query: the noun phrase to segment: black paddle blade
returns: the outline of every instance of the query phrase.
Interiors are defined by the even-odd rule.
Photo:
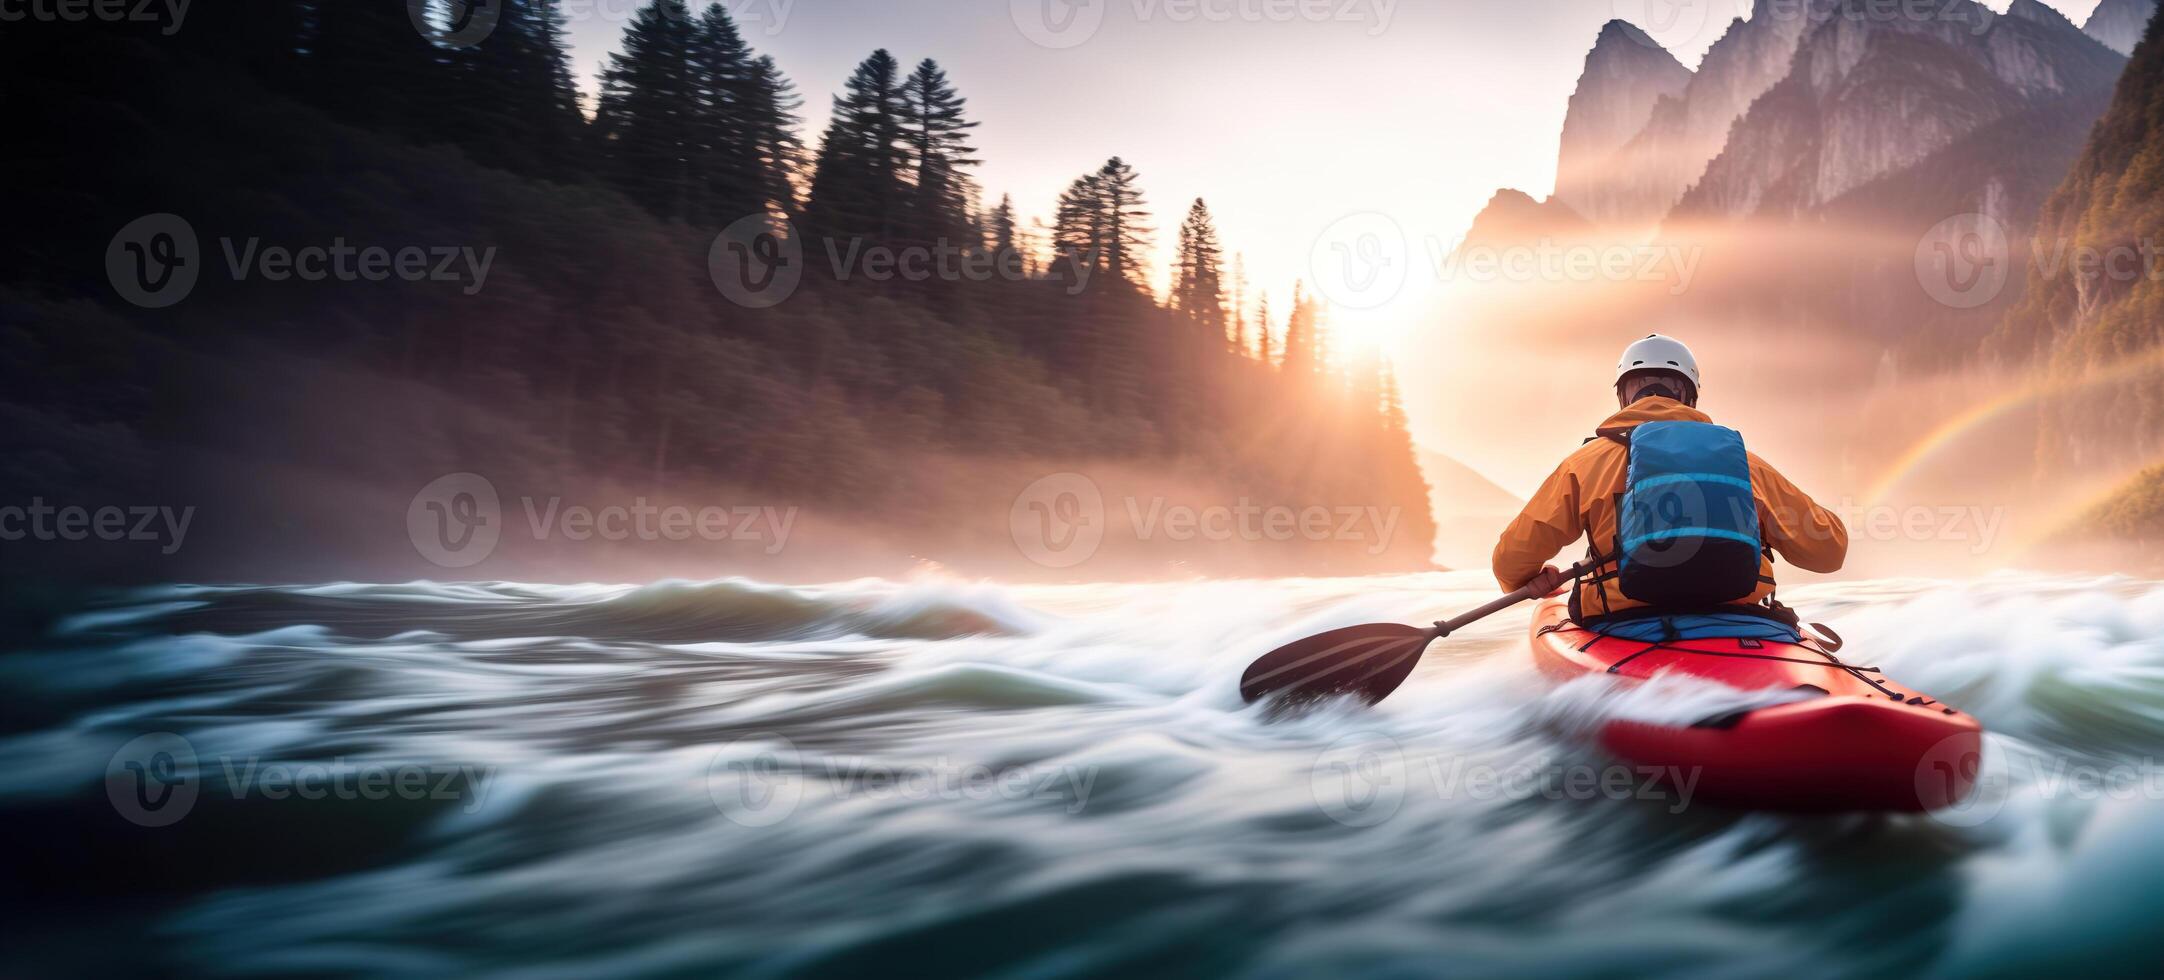
[[[1437,632],[1399,624],[1372,624],[1332,630],[1286,645],[1258,659],[1244,672],[1239,691],[1248,704],[1273,695],[1285,695],[1288,701],[1298,703],[1347,694],[1355,695],[1372,704],[1380,701],[1403,683]]]

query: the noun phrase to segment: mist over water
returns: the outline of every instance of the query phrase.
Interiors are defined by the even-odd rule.
[[[155,967],[246,974],[788,975],[867,971],[1020,975],[1207,971],[1264,976],[1716,972],[1722,975],[1987,974],[2125,960],[2164,887],[2153,872],[2164,852],[2164,587],[2128,580],[2007,575],[1964,582],[1885,580],[1788,588],[1783,597],[1846,635],[1850,656],[1976,715],[1989,730],[1984,788],[1968,805],[1935,816],[1798,818],[1715,810],[1599,756],[1586,735],[1611,716],[1688,721],[1768,697],[1699,685],[1550,684],[1530,669],[1521,610],[1440,643],[1390,701],[1279,720],[1237,697],[1239,669],[1282,641],[1367,621],[1425,622],[1477,605],[1493,586],[1480,574],[1454,573],[1372,578],[1027,587],[877,580],[790,589],[742,581],[615,586],[489,584],[147,589],[88,602],[34,647],[0,656],[14,707],[0,729],[0,805],[16,838],[11,961],[32,972]]]

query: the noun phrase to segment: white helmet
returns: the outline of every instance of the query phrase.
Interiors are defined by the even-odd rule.
[[[1700,373],[1694,357],[1688,347],[1678,340],[1660,334],[1650,334],[1626,347],[1617,365],[1615,383],[1619,384],[1628,375],[1637,371],[1660,370],[1674,371],[1686,377],[1694,388],[1701,388]]]

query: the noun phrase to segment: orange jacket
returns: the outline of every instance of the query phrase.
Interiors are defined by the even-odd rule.
[[[1628,449],[1611,438],[1597,438],[1576,449],[1549,477],[1504,532],[1493,553],[1493,571],[1504,590],[1515,590],[1528,582],[1564,548],[1589,533],[1593,543],[1603,555],[1616,549],[1618,496],[1625,490]],[[1849,541],[1841,519],[1815,502],[1755,454],[1749,454],[1749,468],[1762,539],[1785,560],[1808,571],[1824,573],[1840,569]],[[1668,398],[1647,397],[1610,417],[1598,432],[1622,431],[1647,421],[1711,421],[1708,415]],[[1646,605],[1623,596],[1615,577],[1601,582],[1583,581],[1578,598],[1582,614],[1592,616]],[[1761,560],[1761,586],[1746,602],[1757,602],[1773,591],[1771,561]]]

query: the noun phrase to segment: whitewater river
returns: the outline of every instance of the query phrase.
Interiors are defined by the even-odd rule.
[[[1600,757],[1584,733],[1615,713],[1700,715],[1745,695],[1701,688],[1618,693],[1596,678],[1554,688],[1528,666],[1522,608],[1437,645],[1403,690],[1381,706],[1274,720],[1236,696],[1240,668],[1279,642],[1366,621],[1429,622],[1493,594],[1477,574],[1019,589],[937,582],[786,588],[731,582],[615,586],[353,585],[267,589],[160,588],[90,601],[33,647],[1,654],[0,799],[12,862],[2,974],[91,973],[131,966],[237,974],[618,975],[1075,974],[1487,976],[1664,972],[1722,976],[1985,975],[2152,961],[2164,888],[2164,584],[2038,577],[1851,583],[1784,589],[1784,598],[1847,636],[1847,654],[1973,714],[1989,729],[1983,792],[1942,816],[1801,818],[1719,811]]]

